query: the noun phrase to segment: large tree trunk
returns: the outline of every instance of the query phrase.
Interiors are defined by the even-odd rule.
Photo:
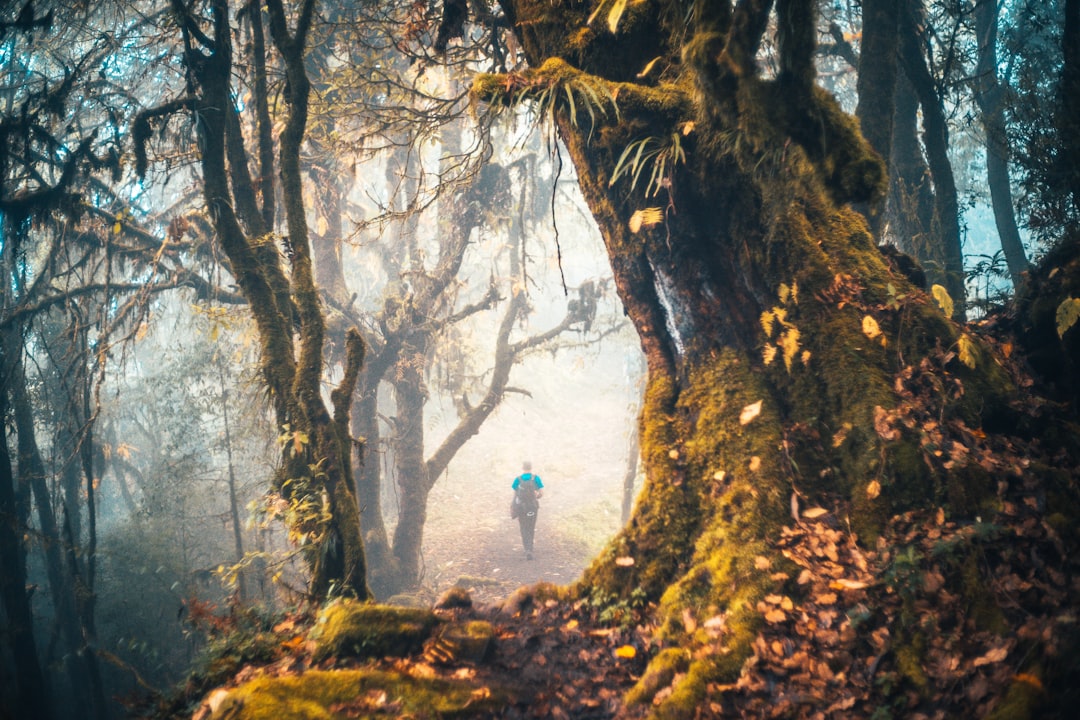
[[[801,502],[848,508],[855,532],[870,544],[891,514],[935,500],[957,515],[972,514],[995,480],[979,472],[961,480],[923,459],[916,434],[888,427],[889,412],[899,405],[895,375],[932,355],[947,361],[925,371],[960,378],[968,391],[948,411],[974,428],[1000,423],[1011,385],[986,351],[964,335],[975,369],[935,350],[958,347],[962,332],[904,278],[891,273],[873,244],[864,219],[847,204],[876,200],[885,183],[882,164],[835,102],[813,85],[814,2],[778,2],[781,72],[773,81],[759,77],[754,60],[771,3],[698,3],[685,43],[656,29],[683,27],[680,3],[648,2],[629,5],[614,35],[603,27],[585,28],[586,17],[537,0],[503,3],[533,70],[523,76],[479,75],[473,92],[494,103],[510,103],[530,94],[555,98],[553,116],[570,151],[584,194],[603,234],[620,296],[639,334],[648,365],[648,381],[640,423],[646,483],[629,524],[584,574],[582,592],[626,600],[641,591],[658,604],[659,636],[693,650],[701,647],[681,618],[726,613],[725,652],[696,653],[677,696],[704,692],[706,681],[735,681],[761,619],[755,604],[782,582],[758,563],[779,561],[769,544]],[[646,138],[668,153],[657,199],[617,178],[636,160],[623,149]],[[634,82],[636,73],[659,54],[672,81],[654,86]],[[591,102],[599,127],[592,127],[580,104]],[[573,92],[576,108],[560,100]],[[634,214],[655,205],[658,213]]]

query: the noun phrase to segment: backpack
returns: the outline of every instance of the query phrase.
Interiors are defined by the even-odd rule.
[[[516,519],[521,512],[530,513],[534,513],[538,510],[539,504],[537,494],[537,487],[533,475],[529,474],[520,477],[518,487],[515,491],[515,496],[511,506],[511,518]]]

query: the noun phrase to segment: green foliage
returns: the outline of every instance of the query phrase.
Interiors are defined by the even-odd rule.
[[[190,600],[187,604],[188,610],[188,621],[192,626],[206,633],[209,639],[193,666],[194,671],[190,682],[209,688],[223,683],[246,664],[267,664],[278,658],[280,638],[272,632],[275,617],[255,607],[230,606],[225,613],[219,613],[215,605]]]
[[[647,167],[651,167],[648,183],[645,189],[645,197],[655,197],[661,190],[670,186],[672,176],[677,165],[686,162],[686,155],[682,145],[681,132],[673,132],[667,138],[647,137],[632,142],[624,149],[616,163],[609,183],[611,187],[623,177],[631,177],[631,192],[635,189],[640,178]]]
[[[914,597],[922,587],[923,570],[921,566],[923,558],[914,545],[910,545],[896,551],[889,565],[883,574],[882,579],[886,585],[903,595]]]
[[[523,102],[529,102],[540,119],[551,118],[557,110],[565,110],[572,125],[581,127],[581,110],[589,117],[589,139],[597,126],[599,119],[611,116],[619,120],[619,108],[614,96],[606,84],[598,79],[574,69],[560,58],[548,59],[537,71],[525,73],[509,73],[501,75],[481,74],[474,79],[472,92],[475,96],[483,98],[494,106],[516,108]]]
[[[639,619],[643,610],[648,606],[646,592],[640,587],[633,588],[628,597],[623,598],[608,592],[602,588],[594,585],[589,590],[589,594],[586,599],[586,604],[591,607],[600,623],[612,625],[625,629],[633,626]]]

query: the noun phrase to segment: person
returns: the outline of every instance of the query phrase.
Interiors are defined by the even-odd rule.
[[[521,536],[527,560],[533,560],[533,553],[535,526],[539,504],[539,499],[542,495],[543,482],[539,476],[532,473],[532,467],[531,462],[525,461],[522,466],[522,473],[513,480],[512,487],[514,494],[511,507],[511,516],[519,521]]]

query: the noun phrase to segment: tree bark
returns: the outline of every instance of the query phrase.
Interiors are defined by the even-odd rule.
[[[934,198],[930,171],[926,163],[918,137],[918,100],[906,76],[901,72],[897,79],[894,98],[895,114],[894,118],[886,215],[889,230],[888,236],[901,250],[915,258],[926,258],[925,246],[931,242],[934,219]]]
[[[953,299],[957,319],[965,318],[965,278],[960,230],[959,206],[955,180],[948,154],[948,127],[943,107],[923,51],[920,31],[926,24],[923,0],[905,0],[900,21],[900,52],[904,70],[922,110],[923,140],[927,162],[933,183],[934,215],[930,234],[917,257],[926,269],[931,283],[942,285]]]
[[[5,369],[4,390],[0,392],[0,427],[4,428],[0,436],[0,597],[6,630],[2,646],[6,654],[9,647],[14,667],[15,687],[4,687],[2,696],[16,716],[42,720],[52,718],[52,710],[33,633],[33,618],[27,590],[25,551],[21,538],[25,530],[25,520],[18,508],[17,494],[7,435],[8,397],[7,389],[12,381],[6,371],[12,366],[7,363],[7,350],[0,343],[0,368]]]
[[[886,164],[886,173],[889,174],[888,162],[892,151],[893,124],[895,108],[894,100],[897,76],[899,20],[898,5],[894,0],[864,0],[862,6],[863,13],[861,50],[859,55],[857,84],[858,102],[856,112],[862,134]],[[884,200],[883,196],[878,203],[866,207],[864,211],[875,239],[880,240],[883,220]]]
[[[982,0],[976,4],[974,13],[979,50],[975,82],[975,97],[979,107],[985,135],[984,145],[986,154],[987,178],[996,225],[1014,289],[1020,286],[1030,266],[1017,226],[1009,170],[1009,144],[1004,105],[1006,92],[999,82],[997,72],[998,4],[996,0]]]
[[[187,8],[173,0],[184,35],[192,105],[198,124],[205,201],[221,246],[254,317],[261,341],[263,374],[270,389],[277,417],[291,438],[277,482],[277,490],[299,507],[309,507],[295,529],[298,535],[312,541],[305,552],[312,573],[311,594],[320,599],[332,591],[369,598],[362,536],[352,474],[348,411],[365,347],[355,331],[347,336],[344,377],[332,394],[333,415],[320,394],[326,322],[314,278],[301,178],[300,151],[306,127],[310,85],[304,65],[305,46],[314,11],[314,1],[307,0],[295,11],[295,30],[289,31],[286,12],[280,0],[267,2],[270,35],[286,69],[288,110],[280,136],[279,166],[288,236],[283,241],[291,266],[287,279],[262,214],[266,206],[258,207],[234,113],[231,89],[232,47],[228,0],[215,0],[211,5],[211,34],[205,34]]]

